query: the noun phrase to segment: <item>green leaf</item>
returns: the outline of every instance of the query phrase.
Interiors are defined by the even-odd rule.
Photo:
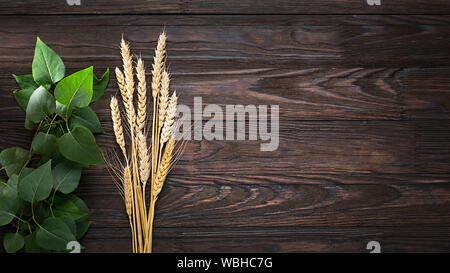
[[[76,237],[77,233],[77,226],[74,220],[71,218],[67,216],[61,216],[60,219],[64,221],[69,228],[72,234]]]
[[[71,194],[66,197],[68,198],[79,208],[82,213],[87,215],[88,217],[90,213],[90,212],[89,208],[87,206],[84,201],[74,194]]]
[[[51,212],[49,204],[46,203],[48,202],[38,202],[34,209],[34,215],[35,219],[38,223],[42,223],[46,219],[51,216]]]
[[[40,86],[35,82],[32,74],[22,75],[18,76],[18,75],[13,74],[13,76],[20,88],[23,89],[32,88],[33,90]]]
[[[45,249],[50,250],[65,251],[68,243],[72,241],[76,241],[75,237],[72,233],[70,229],[64,221],[60,219],[55,217],[47,218],[39,229],[36,234],[36,239],[39,246]]]
[[[41,201],[45,199],[49,196],[53,186],[53,178],[51,170],[51,160],[36,169],[19,181],[19,187],[18,185],[19,192],[19,196],[24,200],[28,202],[36,202]]]
[[[22,200],[19,197],[19,199],[21,203],[22,204],[17,213],[19,215],[25,216],[27,217],[31,217],[33,213],[32,211],[31,204]]]
[[[54,184],[53,188],[65,194],[68,194],[74,191],[78,186],[81,175],[81,167],[79,164],[65,160],[57,165],[53,170],[53,178]]]
[[[93,133],[103,133],[104,131],[102,130],[100,122],[95,112],[89,107],[83,107],[85,108],[80,108],[74,111],[73,112],[71,117],[69,121],[69,126],[71,130],[78,126],[83,126],[89,129]]]
[[[36,42],[35,53],[32,65],[32,72],[34,81],[40,84],[50,84],[55,83],[59,81],[64,77],[65,71],[65,67],[63,62],[59,56],[50,48],[44,43],[38,37]]]
[[[79,209],[83,213],[87,215],[83,217],[77,220],[76,219],[77,231],[77,240],[80,240],[85,234],[88,230],[91,224],[91,221],[88,221],[89,215],[90,215],[90,211],[84,201],[75,195],[71,194],[67,196]]]
[[[64,119],[66,119],[70,117],[72,110],[73,109],[69,109],[69,112],[66,105],[59,103],[61,102],[56,101],[56,109],[55,111],[57,115]]]
[[[57,217],[61,217],[65,216],[69,217],[74,221],[86,216],[86,213],[81,212],[79,208],[68,198],[64,196],[56,195],[54,201],[52,208],[53,214]]]
[[[71,132],[64,134],[60,139],[58,144],[59,150],[64,157],[75,162],[79,163],[83,165],[95,165],[102,164],[102,157],[99,149],[95,141],[94,135],[86,127],[80,126],[74,128]]]
[[[56,87],[54,92],[56,100],[70,108],[80,108],[88,106],[92,98],[93,94],[93,66],[77,72],[61,80]]]
[[[29,100],[31,96],[36,89],[35,87],[29,87],[21,90],[17,90],[13,91],[14,96],[20,107],[25,111],[26,111]]]
[[[8,199],[1,197],[0,200],[0,226],[3,226],[9,224],[14,218],[17,211],[17,204],[14,200]]]
[[[61,154],[58,149],[55,149],[51,154],[42,156],[41,160],[39,161],[38,165],[41,165],[50,160],[51,160],[52,164],[52,168],[53,168],[58,164],[61,162],[66,160]]]
[[[38,253],[47,252],[37,244],[36,235],[37,232],[36,231],[26,236],[25,237],[24,242],[25,240],[25,252],[30,253]]]
[[[10,223],[14,218],[19,208],[20,202],[17,195],[17,191],[14,188],[14,186],[3,182],[1,182],[0,200],[0,226],[6,225]]]
[[[36,123],[35,123],[30,120],[26,118],[25,119],[25,123],[24,125],[27,130],[32,130],[36,125]]]
[[[18,180],[19,181],[29,174],[35,169],[33,168],[24,168],[21,172],[17,181],[17,185],[18,184]],[[17,186],[16,187],[17,189]]]
[[[9,233],[5,235],[3,239],[3,244],[6,252],[9,253],[14,253],[18,251],[23,248],[24,244],[24,237],[17,233]]]
[[[45,117],[55,113],[55,107],[56,109],[55,101],[54,97],[42,86],[41,86],[35,90],[31,96],[28,103],[26,110],[26,119],[34,123],[37,123],[43,120]]]
[[[18,174],[20,170],[21,170],[28,160],[29,156],[29,152],[26,150],[22,148],[18,147],[12,147],[14,148],[10,148],[3,150],[0,154],[0,162],[1,166],[5,169],[8,176],[9,178],[13,174]]]
[[[42,155],[47,155],[52,153],[55,149],[57,146],[57,141],[58,141],[57,137],[51,134],[47,134],[42,132],[39,132],[33,140],[32,144],[32,148],[34,152],[34,153]]]
[[[30,208],[27,203],[19,198],[18,193],[18,188],[19,176],[15,174],[10,177],[8,181],[7,186],[3,191],[4,196],[11,196],[11,200],[11,202],[18,202],[14,206],[18,205],[17,206],[16,215],[22,215],[27,214],[28,210],[26,209]],[[21,178],[23,174],[28,172],[29,168],[24,168],[20,175]],[[13,199],[15,199],[15,201],[12,200]]]
[[[18,191],[18,186],[19,176],[17,174],[13,174],[9,179],[7,185],[9,190],[11,190],[15,192],[16,195]],[[23,173],[28,168],[26,168],[21,172]],[[6,187],[5,190],[7,190]]]
[[[91,102],[94,102],[98,100],[104,93],[108,85],[109,81],[109,68],[107,68],[106,72],[102,75],[101,79],[98,79],[94,74],[93,77],[93,96]]]
[[[76,236],[77,240],[80,240],[85,235],[89,228],[92,222],[84,219],[81,219],[76,221]]]

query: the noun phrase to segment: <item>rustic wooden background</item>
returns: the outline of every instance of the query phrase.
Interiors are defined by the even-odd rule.
[[[98,75],[106,68],[120,65],[118,45],[122,34],[132,43],[133,50],[150,62],[159,32],[164,26],[168,34],[168,53],[174,88],[179,92],[183,104],[192,105],[194,96],[202,96],[204,104],[280,104],[280,148],[274,152],[260,152],[258,141],[190,141],[184,156],[171,173],[158,204],[155,222],[154,252],[366,252],[366,243],[372,240],[380,241],[383,252],[450,252],[450,2],[446,0],[381,0],[381,6],[368,6],[365,0],[284,0],[280,1],[220,0],[212,1],[190,0],[81,0],[81,6],[69,6],[65,0],[51,1],[3,0],[0,4],[0,149],[16,145],[28,146],[32,135],[23,128],[24,115],[15,102],[11,91],[17,87],[10,74],[30,74],[35,40],[38,35],[62,56],[69,73],[93,64]],[[92,227],[82,242],[88,252],[130,252],[130,235],[122,201],[105,167],[101,166],[85,170],[78,193],[92,210]],[[107,99],[118,89],[113,78],[104,99],[94,105],[107,133],[98,137],[99,144],[105,149],[113,143]]]

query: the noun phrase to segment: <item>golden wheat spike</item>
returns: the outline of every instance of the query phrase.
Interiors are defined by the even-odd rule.
[[[139,171],[141,182],[143,185],[144,189],[150,175],[151,167],[150,158],[147,146],[146,138],[144,134],[143,134],[141,130],[137,135],[138,154],[139,158]]]
[[[113,127],[116,139],[116,141],[120,147],[123,153],[124,157],[127,157],[125,145],[124,137],[121,119],[120,115],[120,111],[116,97],[112,96],[111,99],[110,106],[111,110],[111,114],[113,122]]]
[[[158,40],[157,47],[155,51],[154,62],[152,66],[153,67],[152,74],[152,95],[154,99],[156,99],[160,91],[162,75],[164,64],[165,53],[166,43],[166,37],[165,32],[162,32],[159,37]]]
[[[123,74],[120,69],[116,67],[115,71],[116,77],[120,92],[121,92],[122,101],[125,109],[126,115],[130,128],[130,129],[134,128],[134,123],[136,119],[135,114],[136,116],[135,111],[132,100],[132,97],[130,97],[126,87],[126,82]]]
[[[127,215],[131,218],[132,214],[132,188],[132,181],[130,169],[128,165],[124,168],[123,180],[124,192],[125,203]]]
[[[124,103],[128,101],[128,97],[126,87],[124,75],[118,67],[115,68],[115,73],[120,92]]]
[[[136,124],[136,129],[139,133],[141,131],[143,132],[145,128],[147,113],[147,94],[145,74],[145,69],[144,64],[141,58],[138,58],[136,70],[137,74],[138,82],[138,89],[137,87],[138,95],[138,110]]]
[[[133,96],[134,90],[134,84],[133,65],[132,56],[131,56],[129,44],[122,38],[121,43],[121,52],[123,64],[123,68],[125,77],[127,91],[129,95],[129,96]]]
[[[172,96],[171,96],[165,116],[163,128],[162,128],[160,141],[161,145],[168,141],[172,134],[173,126],[175,120],[177,108],[177,99],[176,92],[175,90]]]
[[[168,141],[165,149],[164,154],[159,165],[155,183],[154,182],[153,188],[155,198],[161,191],[165,180],[170,169],[170,168],[172,161],[173,150],[175,145],[175,140],[172,136],[169,141]]]
[[[125,77],[126,96],[127,98],[124,102],[128,120],[131,132],[133,134],[135,128],[136,122],[136,114],[133,102],[134,86],[133,64],[132,59],[130,52],[129,44],[122,38],[121,43],[121,52],[123,64],[123,73]]]

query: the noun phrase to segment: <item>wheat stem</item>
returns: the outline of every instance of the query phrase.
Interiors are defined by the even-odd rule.
[[[118,100],[114,95],[110,102],[111,113],[116,141],[120,148],[125,159],[125,165],[120,164],[122,172],[121,176],[123,193],[126,211],[130,224],[132,236],[132,246],[133,252],[152,252],[153,225],[155,214],[155,205],[174,160],[173,154],[175,143],[173,136],[173,128],[176,116],[177,100],[176,91],[169,97],[170,83],[170,77],[165,67],[166,49],[166,36],[164,32],[159,36],[152,67],[152,75],[151,88],[153,101],[152,144],[150,153],[147,144],[147,88],[144,63],[141,57],[137,59],[136,68],[133,70],[133,59],[131,55],[129,44],[122,39],[120,44],[123,64],[123,71],[116,67],[115,72],[125,114],[127,125],[122,123]],[[123,129],[126,125],[128,130],[130,142],[128,154]],[[150,203],[147,211],[146,200],[146,187],[150,180]],[[133,96],[137,89],[137,113],[134,105]],[[135,75],[137,79],[137,86],[135,91]],[[117,175],[119,168],[113,167]]]

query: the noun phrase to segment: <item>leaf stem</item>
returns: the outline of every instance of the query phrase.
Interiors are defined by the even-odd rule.
[[[19,178],[23,170],[28,164],[30,161],[32,157],[32,144],[29,149],[29,153],[27,161],[25,163],[20,170],[18,174]],[[37,129],[33,137],[33,141],[34,139],[37,135],[41,127],[43,121],[42,120],[39,124]]]
[[[52,126],[59,123],[61,121],[54,122],[55,118],[56,120],[57,115],[55,113],[54,116],[52,120],[51,120],[49,124],[44,125],[42,128],[43,129],[47,127],[49,127],[46,134],[48,134],[51,128],[51,126]]]

